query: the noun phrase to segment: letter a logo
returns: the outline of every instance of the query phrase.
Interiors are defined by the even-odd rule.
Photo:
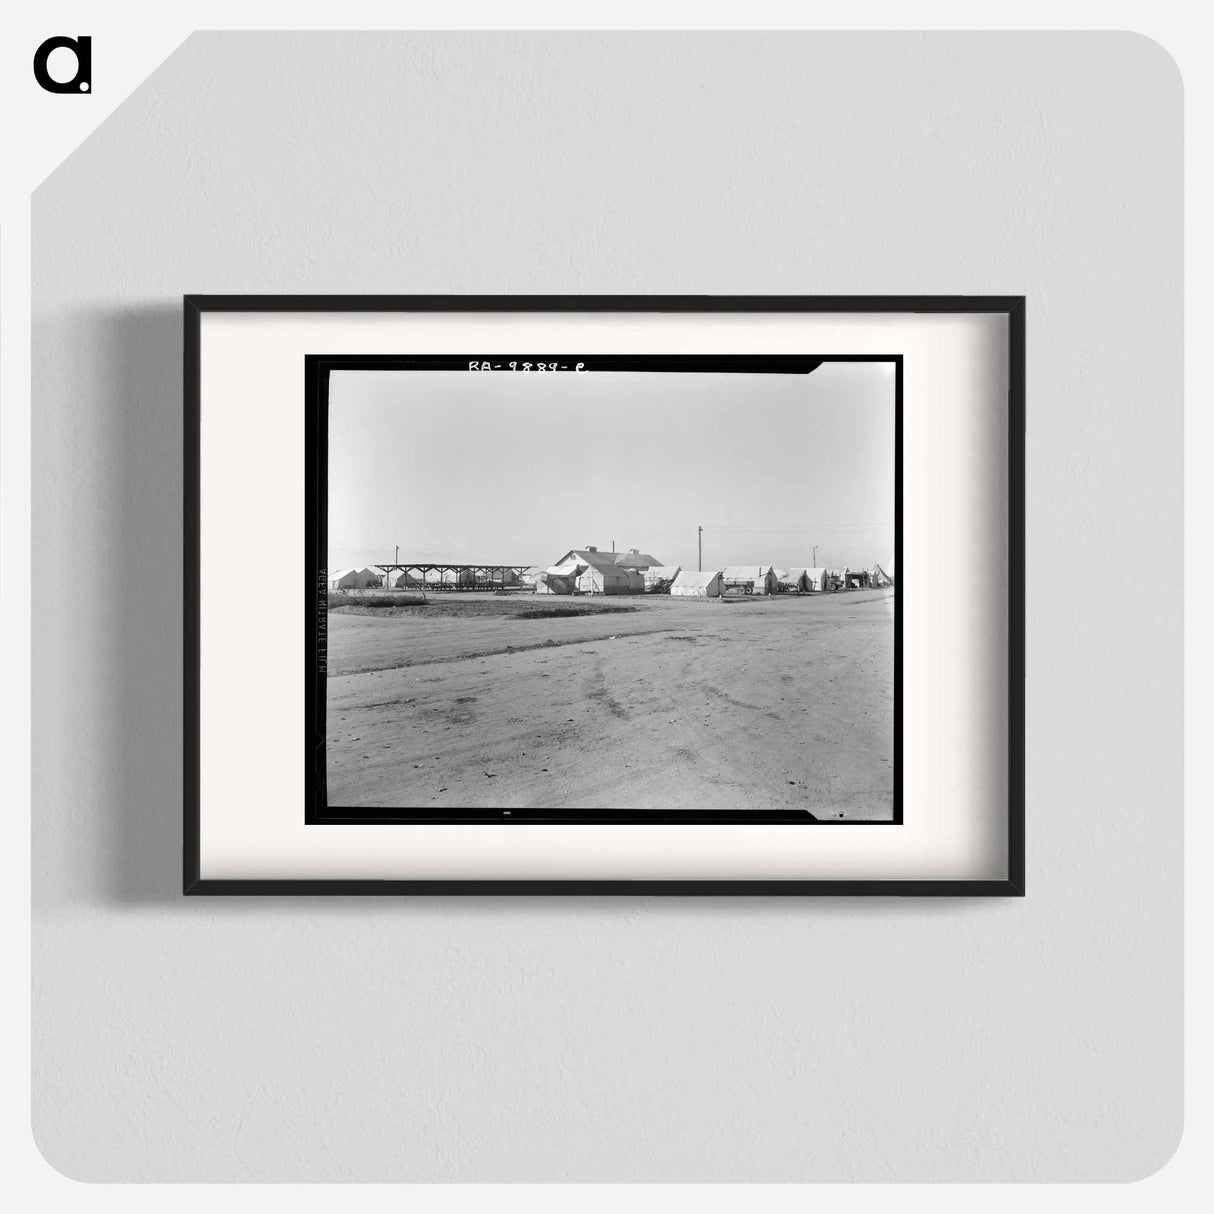
[[[91,90],[91,36],[79,36],[74,39],[62,35],[46,39],[36,50],[33,60],[33,71],[38,84],[48,92],[62,94],[88,94]],[[69,49],[75,56],[77,68],[72,80],[60,82],[52,78],[47,69],[48,60],[52,52],[59,49]]]

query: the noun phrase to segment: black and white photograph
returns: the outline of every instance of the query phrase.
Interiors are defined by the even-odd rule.
[[[310,821],[752,821],[895,824],[900,822],[900,665],[897,599],[900,498],[901,359],[896,356],[495,356],[313,358],[309,360],[309,462],[317,500],[308,502],[309,549],[315,562],[308,816]]]

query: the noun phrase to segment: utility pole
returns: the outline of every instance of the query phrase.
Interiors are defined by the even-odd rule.
[[[698,537],[698,571],[702,572],[702,535],[703,529],[702,525],[697,527]]]
[[[395,545],[395,563],[399,564],[399,545]]]

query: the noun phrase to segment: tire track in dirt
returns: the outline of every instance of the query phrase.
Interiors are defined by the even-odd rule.
[[[588,680],[589,688],[585,693],[586,698],[608,711],[616,719],[622,721],[630,720],[632,715],[627,709],[612,693],[607,684],[603,664],[601,660],[595,664],[595,668]]]
[[[387,664],[351,670],[337,670],[332,672],[334,676],[372,673],[417,667],[450,664],[496,656],[528,652],[534,650],[593,644],[613,637],[594,637],[563,640],[551,639],[532,643],[510,644],[458,654],[447,654],[429,657],[390,659]],[[642,636],[673,631],[670,627],[627,632],[624,636]]]
[[[736,698],[709,681],[701,684],[703,690],[709,694],[726,702],[735,707],[741,708],[751,712],[758,712],[769,718],[777,721],[781,719],[779,713],[771,709]]]

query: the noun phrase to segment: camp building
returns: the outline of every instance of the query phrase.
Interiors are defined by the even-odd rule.
[[[624,553],[604,552],[593,545],[581,550],[571,550],[538,577],[536,588],[538,593],[622,594],[643,593],[645,589],[644,570],[661,565],[657,559],[636,549]]]
[[[595,546],[589,546],[585,549],[568,551],[556,564],[560,565],[575,560],[597,568],[630,568],[642,570],[652,567],[661,566],[662,562],[650,554],[641,552],[634,548],[622,553],[601,551]]]

